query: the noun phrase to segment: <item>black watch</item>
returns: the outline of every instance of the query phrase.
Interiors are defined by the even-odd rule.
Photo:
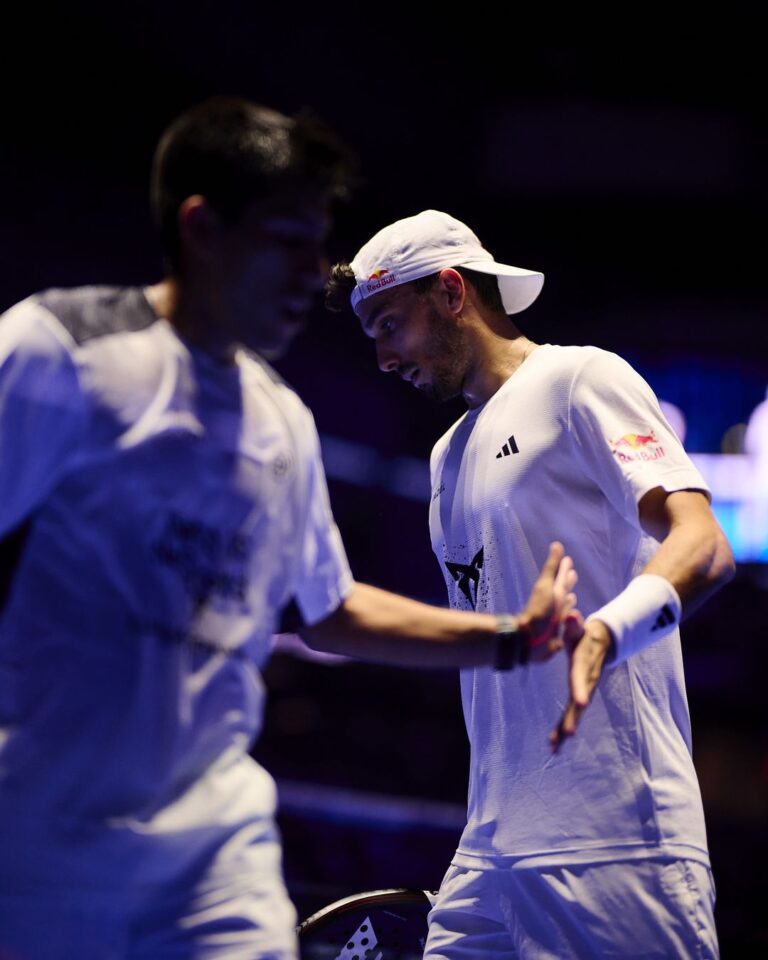
[[[494,669],[501,671],[508,671],[519,665],[524,665],[528,662],[530,654],[530,648],[526,629],[520,627],[518,618],[505,614],[496,616],[496,653]]]

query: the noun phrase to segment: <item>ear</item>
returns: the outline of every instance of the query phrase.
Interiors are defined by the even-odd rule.
[[[440,272],[437,290],[443,301],[454,314],[460,314],[464,306],[466,295],[466,289],[464,279],[459,272],[451,268],[445,268]]]
[[[208,260],[215,252],[219,241],[221,222],[219,216],[202,195],[193,195],[184,200],[178,209],[178,222],[182,251],[195,260]]]

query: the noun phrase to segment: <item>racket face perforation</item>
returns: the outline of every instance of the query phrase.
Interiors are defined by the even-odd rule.
[[[425,891],[402,888],[360,893],[329,904],[299,925],[298,930],[302,960],[421,960],[427,931],[427,916],[431,903]]]

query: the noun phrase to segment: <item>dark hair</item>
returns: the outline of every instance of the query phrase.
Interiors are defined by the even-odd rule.
[[[325,304],[328,309],[334,312],[341,312],[349,307],[351,294],[357,284],[350,264],[344,260],[332,266],[324,288],[325,294]]]
[[[325,287],[325,303],[329,310],[339,312],[346,308],[356,283],[351,266],[344,261],[331,267],[330,275]],[[505,312],[496,275],[486,274],[463,267],[455,267],[456,271],[471,284],[484,306],[497,312]],[[435,273],[410,282],[417,295],[422,296],[428,293],[436,282],[439,274]]]
[[[196,194],[202,195],[225,221],[235,222],[249,204],[280,190],[312,188],[334,197],[345,196],[352,183],[352,161],[349,152],[318,119],[305,114],[293,118],[243,99],[216,97],[184,111],[163,133],[154,155],[151,182],[151,202],[154,219],[159,228],[168,264],[173,271],[180,267],[180,240],[178,228],[178,209],[185,199]]]

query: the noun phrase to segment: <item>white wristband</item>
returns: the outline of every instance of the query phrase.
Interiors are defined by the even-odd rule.
[[[601,608],[590,615],[586,620],[599,619],[609,628],[614,640],[613,651],[609,663],[614,664],[619,663],[671,632],[679,624],[681,616],[681,603],[678,593],[666,578],[655,574],[642,574],[632,580],[624,590]]]

